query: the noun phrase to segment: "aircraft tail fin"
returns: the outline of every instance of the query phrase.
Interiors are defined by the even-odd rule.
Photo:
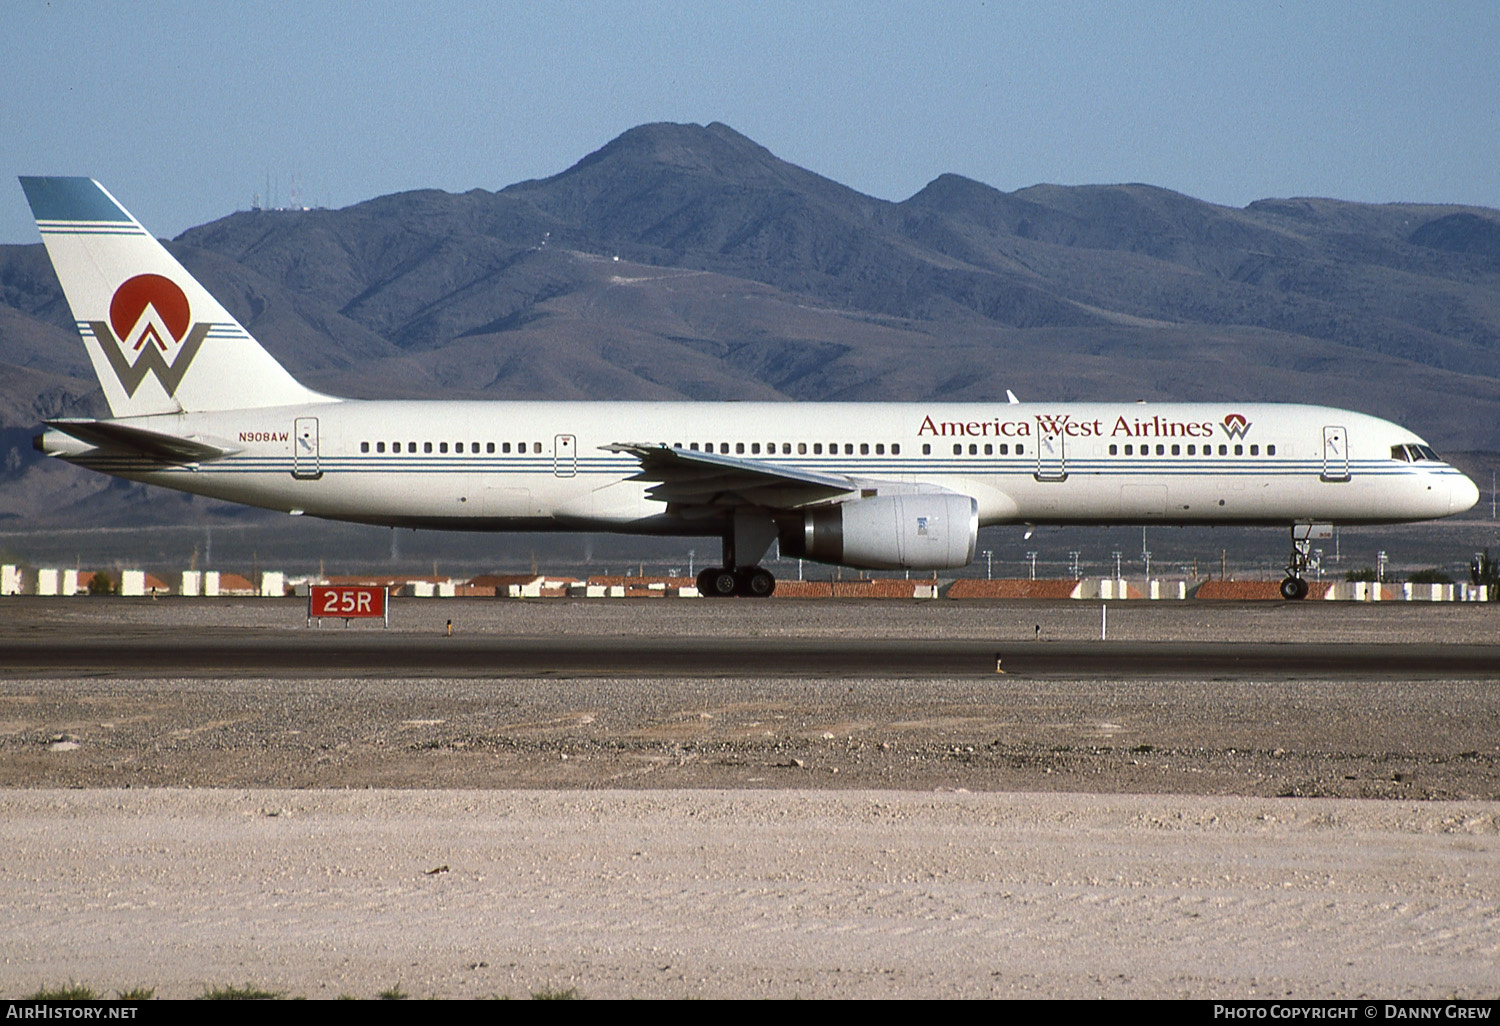
[[[21,184],[114,417],[291,405],[332,400],[299,384],[202,285],[95,180],[73,177],[21,177]]]

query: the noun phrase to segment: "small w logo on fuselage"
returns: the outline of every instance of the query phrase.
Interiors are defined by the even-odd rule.
[[[168,395],[173,395],[210,329],[210,323],[193,323],[187,297],[181,288],[168,278],[154,274],[142,274],[129,279],[117,289],[111,301],[108,321],[92,321],[88,324],[127,395],[133,396],[148,373],[155,375]]]
[[[1236,439],[1243,439],[1246,435],[1251,426],[1251,422],[1247,421],[1244,416],[1234,413],[1226,416],[1222,422],[1222,426],[1227,435]]]

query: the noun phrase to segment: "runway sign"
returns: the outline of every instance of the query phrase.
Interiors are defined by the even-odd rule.
[[[309,588],[309,620],[328,617],[349,619],[356,618],[381,618],[388,625],[388,588],[383,586],[344,585],[340,586],[315,586]]]

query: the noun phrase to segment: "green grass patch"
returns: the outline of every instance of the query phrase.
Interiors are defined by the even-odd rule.
[[[90,987],[70,980],[67,984],[54,987],[45,986],[29,996],[24,1000],[43,1001],[95,1001],[101,999],[99,993]]]
[[[267,991],[251,984],[247,984],[242,987],[231,985],[227,985],[215,987],[206,987],[204,992],[201,996],[201,1000],[274,1000],[283,997],[282,992]]]
[[[571,987],[564,989],[557,989],[549,987],[532,993],[531,998],[535,1000],[581,1000],[582,996],[576,987]]]

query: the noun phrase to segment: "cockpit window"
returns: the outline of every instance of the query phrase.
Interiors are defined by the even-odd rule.
[[[1406,462],[1426,461],[1441,462],[1441,459],[1431,447],[1426,445],[1406,444],[1404,445],[1392,445],[1391,450],[1391,458]]]

